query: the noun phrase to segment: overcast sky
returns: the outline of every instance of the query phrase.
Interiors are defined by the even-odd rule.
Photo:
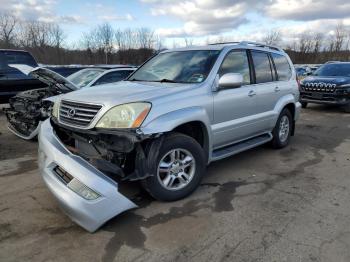
[[[148,27],[154,30],[164,38],[165,42],[169,45],[183,37],[194,37],[194,43],[202,43],[209,37],[220,35],[228,37],[232,40],[260,40],[266,32],[277,29],[281,31],[284,40],[288,41],[304,31],[319,31],[331,35],[332,31],[337,24],[341,23],[350,28],[350,0],[225,0],[93,0],[0,0],[0,12],[6,11],[16,15],[22,19],[26,19],[59,23],[66,31],[68,44],[73,44],[77,42],[82,33],[102,22],[110,22],[115,28],[140,27]]]

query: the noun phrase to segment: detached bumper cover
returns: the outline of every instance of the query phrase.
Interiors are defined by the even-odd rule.
[[[75,155],[68,151],[55,135],[52,128],[49,119],[42,123],[39,135],[39,166],[41,174],[45,182],[49,189],[55,197],[63,211],[75,222],[87,230],[93,232],[111,218],[129,209],[138,207],[133,202],[118,192],[118,184],[110,178],[106,176],[80,157]],[[54,170],[57,166],[69,173],[73,177],[102,196],[94,200],[87,200],[82,197],[70,189],[56,174]]]

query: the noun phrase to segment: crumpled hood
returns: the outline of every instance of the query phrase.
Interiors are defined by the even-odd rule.
[[[66,78],[55,72],[49,69],[42,67],[38,67],[34,68],[30,66],[26,65],[18,64],[11,64],[10,66],[17,69],[23,73],[27,75],[37,79],[46,84],[50,87],[54,87],[61,91],[65,93],[79,89],[78,87]]]
[[[108,106],[112,106],[126,103],[148,101],[157,98],[186,90],[199,84],[162,83],[152,82],[143,82],[121,81],[121,82],[82,89],[62,96],[62,100],[71,100],[79,102],[102,104]]]
[[[331,84],[335,84],[338,86],[344,85],[346,84],[350,84],[350,77],[331,77],[315,76],[309,76],[302,80],[302,84],[304,85],[308,83],[320,83]]]

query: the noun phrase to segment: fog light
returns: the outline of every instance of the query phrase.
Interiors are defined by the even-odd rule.
[[[67,186],[73,191],[82,197],[87,200],[94,200],[100,197],[101,195],[91,189],[78,180],[78,179],[75,178],[69,182]]]

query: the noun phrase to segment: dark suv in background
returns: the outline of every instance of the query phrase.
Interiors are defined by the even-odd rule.
[[[37,68],[38,64],[30,53],[25,51],[11,50],[0,50],[0,103],[8,103],[9,98],[14,96],[19,92],[27,90],[45,87],[46,85],[40,81],[24,74],[18,70],[9,66],[11,64],[22,64]]]
[[[333,62],[331,63],[327,63],[322,66],[317,70],[310,76],[301,81],[301,99],[300,99],[303,108],[306,108],[308,103],[327,104],[338,105],[343,107],[346,112],[350,113],[350,62]]]

